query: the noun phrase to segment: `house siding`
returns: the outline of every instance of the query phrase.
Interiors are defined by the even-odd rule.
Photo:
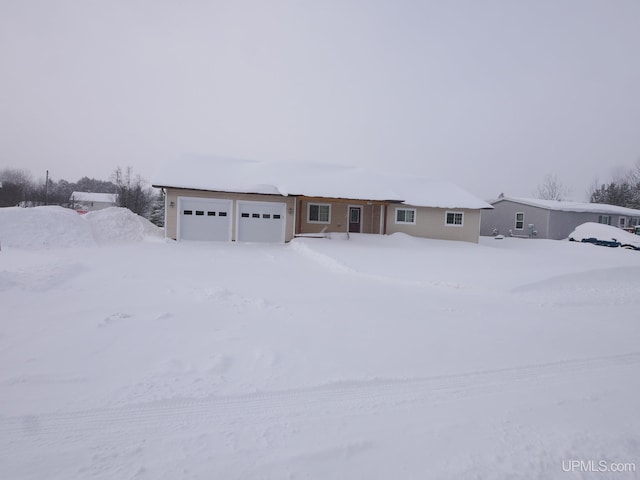
[[[196,190],[182,189],[166,188],[166,219],[165,230],[167,238],[177,239],[177,235],[178,197],[184,197],[233,200],[232,223],[232,240],[236,241],[236,200],[283,203],[287,204],[287,212],[285,222],[285,241],[289,241],[293,238],[295,198],[276,195],[246,194],[240,193],[214,192]],[[172,201],[175,206],[170,207]]]
[[[550,211],[550,224],[548,236],[543,238],[559,240],[568,238],[569,234],[578,226],[587,222],[594,222],[598,223],[599,219],[599,214],[594,213],[580,212],[554,211]],[[617,221],[618,216],[612,216],[612,225],[615,225],[613,220]]]
[[[507,236],[511,234],[515,236],[529,236],[529,230],[528,225],[533,224],[538,238],[548,238],[550,225],[550,214],[549,210],[533,206],[525,205],[505,200],[493,203],[494,210],[484,210],[481,215],[481,222],[480,235],[485,236],[492,236],[495,229],[499,234]],[[522,230],[516,230],[515,226],[516,220],[516,213],[524,212],[524,224]]]
[[[297,207],[298,211],[298,224],[296,228],[296,233],[305,234],[311,234],[325,232],[347,232],[348,228],[348,218],[349,206],[357,206],[362,207],[361,226],[361,233],[380,233],[380,216],[381,206],[372,202],[357,200],[336,199],[301,197],[298,197]],[[309,204],[327,204],[331,206],[330,223],[314,223],[308,221],[308,208]]]
[[[606,214],[583,212],[551,211],[550,234],[548,238],[555,239],[566,239],[575,228],[584,223],[589,222],[593,222],[598,223],[600,215],[607,215],[611,217],[611,226],[620,227],[620,218],[625,218],[625,227],[632,217],[628,217],[624,215]]]
[[[405,205],[392,204],[387,207],[386,230],[386,234],[399,233],[403,233],[414,236],[445,240],[453,240],[477,243],[480,224],[480,211],[467,209],[445,209],[424,207],[420,207]],[[415,224],[399,224],[395,222],[396,208],[416,209],[416,220]],[[463,212],[463,226],[454,226],[446,225],[446,212]]]

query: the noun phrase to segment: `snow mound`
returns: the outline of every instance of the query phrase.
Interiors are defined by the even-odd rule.
[[[12,207],[0,208],[0,246],[26,249],[34,249],[88,247],[103,244],[141,241],[150,238],[162,238],[162,229],[125,208],[114,207],[81,215],[73,210],[56,206],[43,206],[45,207],[26,208]]]
[[[0,244],[4,247],[14,247],[28,249],[40,249],[49,248],[94,246],[96,242],[82,217],[76,211],[56,206],[43,206],[45,207],[28,208],[12,207],[0,208]]]
[[[161,238],[163,234],[163,230],[142,217],[123,207],[112,207],[87,213],[84,217],[89,224],[94,238],[99,244],[141,241],[148,237],[154,237]]]
[[[616,227],[592,222],[587,222],[577,227],[568,237],[580,242],[584,239],[593,238],[606,241],[616,241],[624,245],[632,245],[640,249],[640,236],[630,233]]]

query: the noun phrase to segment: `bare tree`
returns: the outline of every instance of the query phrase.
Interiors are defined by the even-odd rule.
[[[34,184],[31,173],[28,170],[7,168],[0,171],[0,182],[3,186],[0,189],[0,206],[16,206],[28,201],[31,193],[34,188]]]
[[[124,171],[118,166],[112,175],[112,180],[116,187],[117,201],[119,206],[127,208],[137,214],[145,217],[149,214],[153,200],[153,189],[146,187],[146,181],[138,174],[134,175],[132,167],[128,166]]]
[[[561,201],[565,199],[569,192],[568,188],[563,185],[558,179],[556,175],[548,174],[545,176],[542,184],[538,185],[537,190],[535,194],[536,198],[547,200],[554,200]]]

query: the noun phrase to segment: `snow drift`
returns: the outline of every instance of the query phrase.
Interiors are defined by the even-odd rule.
[[[22,208],[16,207],[0,208],[0,246],[27,249],[34,249],[88,247],[102,244],[140,241],[151,238],[162,238],[162,229],[125,208],[113,207],[81,215],[72,210],[56,206],[45,206],[32,208]]]

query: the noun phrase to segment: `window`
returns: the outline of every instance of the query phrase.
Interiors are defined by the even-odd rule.
[[[516,213],[515,222],[515,229],[518,230],[522,230],[524,227],[524,212],[518,212]]]
[[[396,208],[395,223],[416,224],[416,209],[410,209]]]
[[[241,216],[243,218],[249,218],[250,216],[250,214],[248,213],[242,213]]]
[[[330,223],[330,205],[326,204],[308,204],[308,223]]]
[[[463,224],[463,212],[446,212],[446,225],[451,226],[462,226]]]
[[[208,211],[207,214],[209,216],[215,216],[215,211]]]
[[[204,211],[196,211],[196,215],[198,216],[202,216],[204,215]]]
[[[269,214],[262,214],[262,218],[266,219],[270,219],[271,217],[271,215]]]
[[[260,218],[260,214],[256,213],[253,213],[252,216],[252,218]]]
[[[281,215],[279,214],[273,214],[273,219],[280,219],[281,217]]]
[[[598,222],[601,224],[611,225],[611,217],[607,215],[600,215],[599,218]]]
[[[620,216],[619,221],[620,228],[624,228],[625,226],[625,217],[621,217]]]
[[[218,216],[222,217],[226,217],[227,216],[227,212],[218,212]]]
[[[192,210],[184,210],[183,213],[185,215],[192,215],[193,211],[192,213]]]

